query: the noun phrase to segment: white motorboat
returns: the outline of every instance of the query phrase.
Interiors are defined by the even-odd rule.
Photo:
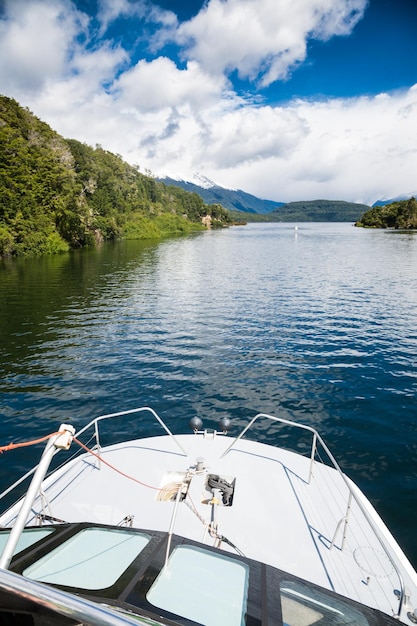
[[[417,624],[417,574],[370,502],[342,471],[316,429],[267,414],[257,414],[237,437],[228,436],[229,420],[223,419],[218,430],[206,429],[199,418],[192,419],[190,433],[174,435],[154,410],[145,407],[98,417],[77,433],[66,423],[50,436],[38,466],[0,495],[4,501],[31,479],[24,497],[0,515],[0,623],[32,626],[148,624],[226,626],[284,625],[291,626]],[[101,436],[108,420],[123,419],[151,415],[162,434],[102,446]],[[72,456],[45,478],[51,459],[58,453]],[[255,440],[268,424],[280,446]]]

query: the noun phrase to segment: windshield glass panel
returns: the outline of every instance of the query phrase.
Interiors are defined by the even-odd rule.
[[[24,576],[38,581],[86,589],[104,589],[113,585],[116,581],[148,543],[150,538],[146,535],[122,529],[86,528],[76,534],[46,555],[31,565],[23,572]]]
[[[147,600],[153,605],[194,621],[205,626],[218,626],[223,623],[232,626],[243,626],[246,611],[249,568],[246,564],[222,555],[216,554],[203,549],[191,546],[178,546],[173,551],[169,558],[167,566],[163,568],[147,594]]]
[[[16,547],[14,551],[14,555],[22,551],[28,547],[39,541],[45,537],[54,530],[50,528],[42,528],[38,527],[36,528],[24,529],[17,543]],[[8,531],[0,531],[0,555],[3,551],[4,547],[5,547],[11,531],[7,530]]]
[[[289,626],[312,626],[315,624],[322,626],[349,624],[349,626],[369,626],[369,622],[361,612],[336,598],[331,598],[326,594],[304,584],[292,581],[284,581],[280,583],[281,603],[283,619],[283,623]]]

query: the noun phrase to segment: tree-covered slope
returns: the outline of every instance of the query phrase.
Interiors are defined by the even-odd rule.
[[[289,222],[287,221],[302,221],[307,222],[311,221],[336,222],[354,222],[370,207],[366,205],[342,201],[322,200],[291,202],[278,208],[269,215],[277,221]]]
[[[417,229],[417,201],[413,196],[412,198],[391,203],[387,205],[373,207],[362,215],[358,220],[355,225],[360,227],[377,228],[412,229]]]
[[[244,213],[257,214],[267,214],[276,209],[285,203],[262,199],[241,190],[233,190],[224,188],[214,184],[207,186],[201,186],[192,182],[182,180],[178,180],[167,177],[159,180],[165,184],[180,187],[185,190],[196,192],[207,204],[218,203],[230,211],[239,211]]]
[[[169,187],[140,172],[122,160],[121,156],[110,153],[99,146],[93,148],[74,140],[66,140],[14,100],[0,95],[0,256],[53,253],[88,245],[94,245],[102,240],[121,238],[156,238],[169,234],[184,232],[202,226],[202,218],[209,214],[213,225],[223,225],[231,222],[230,214],[219,205],[206,205],[198,194],[187,192],[177,187]]]

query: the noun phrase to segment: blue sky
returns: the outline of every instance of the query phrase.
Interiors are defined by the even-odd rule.
[[[197,173],[224,187],[243,189],[260,197],[281,201],[322,198],[350,200],[372,204],[375,200],[417,193],[417,0],[205,0],[155,0],[0,0],[0,93],[17,99],[61,134],[94,145],[99,144],[156,176],[168,175],[192,180]]]
[[[292,80],[286,84],[275,86],[279,97],[350,97],[362,95],[375,95],[381,92],[408,87],[414,84],[417,80],[417,0],[372,0],[365,9],[364,15],[349,36],[335,37],[326,42],[311,42],[306,63],[292,74]]]

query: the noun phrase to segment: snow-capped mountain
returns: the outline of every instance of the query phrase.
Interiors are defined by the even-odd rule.
[[[225,208],[231,210],[237,210],[248,213],[253,213],[266,214],[283,205],[285,203],[262,199],[240,190],[235,190],[223,188],[201,174],[198,173],[193,176],[191,181],[187,181],[182,179],[167,177],[156,179],[167,185],[174,185],[185,189],[186,191],[198,193],[202,198],[206,204],[220,204]]]
[[[217,186],[215,183],[205,176],[197,172],[192,177],[190,182],[191,182],[203,188],[204,189],[209,189]]]
[[[393,198],[387,199],[380,199],[373,203],[372,207],[384,206],[389,204],[403,200],[406,200],[412,197],[417,197],[417,190],[416,192],[397,196]]]

